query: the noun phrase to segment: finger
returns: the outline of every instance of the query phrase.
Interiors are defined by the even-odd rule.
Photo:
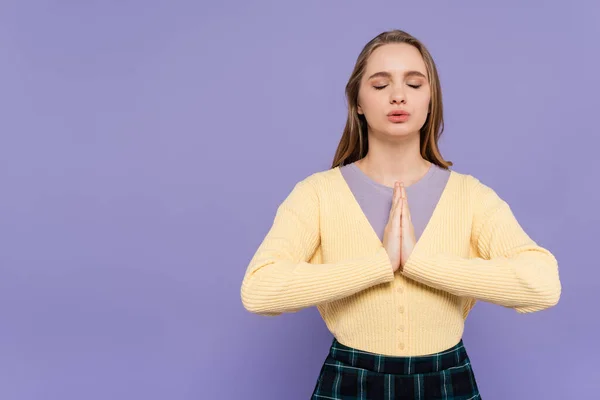
[[[404,184],[402,182],[400,185],[400,190],[402,201],[402,219],[404,219],[406,212],[406,208],[407,202]]]
[[[401,197],[399,203],[399,207],[398,207],[400,215],[399,216],[400,227],[400,231],[402,232],[403,224],[403,218],[404,202],[404,198]]]
[[[400,190],[400,184],[396,182],[396,189],[397,187],[396,195],[396,199],[394,203],[392,215],[392,218],[398,222],[400,222],[400,214],[401,210],[400,203],[402,200],[402,193]]]
[[[394,187],[394,193],[392,201],[392,204],[390,208],[388,219],[388,225],[393,225],[396,219],[400,219],[399,218],[398,210],[397,210],[400,198],[401,198],[400,189],[399,185],[395,184]]]
[[[402,206],[402,207],[403,212],[406,207],[407,201],[404,184],[402,183],[400,183],[400,194],[403,201]]]
[[[410,210],[407,197],[406,189],[403,184],[401,188],[402,190],[402,196],[404,200],[404,211],[403,211],[406,215],[406,217],[408,221],[412,221]]]
[[[403,224],[408,227],[411,221],[410,209],[409,209],[407,196],[406,195],[406,191],[404,186],[401,187],[402,192],[403,206],[402,213],[402,217],[401,217]]]
[[[398,200],[399,200],[401,196],[401,192],[400,187],[398,182],[395,182],[394,187],[394,195],[395,205],[396,205]]]
[[[400,191],[398,186],[397,183],[394,186],[393,196],[392,200],[392,204],[390,208],[389,217],[390,218],[393,216],[398,202],[398,200],[400,197]]]
[[[402,195],[400,183],[397,183],[398,187],[398,201],[396,205],[398,206],[400,203],[400,201],[402,197]]]

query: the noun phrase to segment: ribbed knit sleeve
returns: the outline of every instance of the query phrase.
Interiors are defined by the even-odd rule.
[[[477,181],[476,186],[475,209],[472,238],[479,254],[479,258],[462,258],[455,255],[442,253],[428,254],[418,243],[403,269],[403,275],[429,286],[446,291],[455,295],[469,297],[513,308],[520,313],[528,313],[542,310],[556,305],[561,295],[561,285],[559,277],[557,260],[550,251],[537,245],[524,231],[513,214],[509,205],[490,188]]]
[[[241,297],[244,307],[251,312],[264,315],[275,315],[285,312],[293,312],[311,306],[344,298],[377,284],[393,281],[394,275],[390,260],[383,246],[370,255],[359,258],[324,264],[309,263],[320,242],[319,219],[320,221],[319,196],[309,177],[298,183],[277,210],[272,226],[248,265],[241,287]]]

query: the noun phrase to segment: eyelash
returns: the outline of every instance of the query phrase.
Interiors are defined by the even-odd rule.
[[[389,85],[385,85],[383,86],[373,86],[373,88],[377,90],[381,90],[388,86]],[[410,87],[416,89],[420,88],[423,85],[407,85]]]

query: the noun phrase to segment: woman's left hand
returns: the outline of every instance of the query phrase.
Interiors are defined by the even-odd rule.
[[[403,184],[401,184],[401,249],[400,270],[402,270],[416,244],[416,241],[411,217],[405,188]]]

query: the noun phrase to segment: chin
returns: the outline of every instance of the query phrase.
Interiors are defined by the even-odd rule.
[[[419,130],[409,126],[398,126],[390,128],[389,126],[388,128],[382,131],[385,137],[395,137],[399,138],[404,137],[409,137],[414,135],[419,136]]]

